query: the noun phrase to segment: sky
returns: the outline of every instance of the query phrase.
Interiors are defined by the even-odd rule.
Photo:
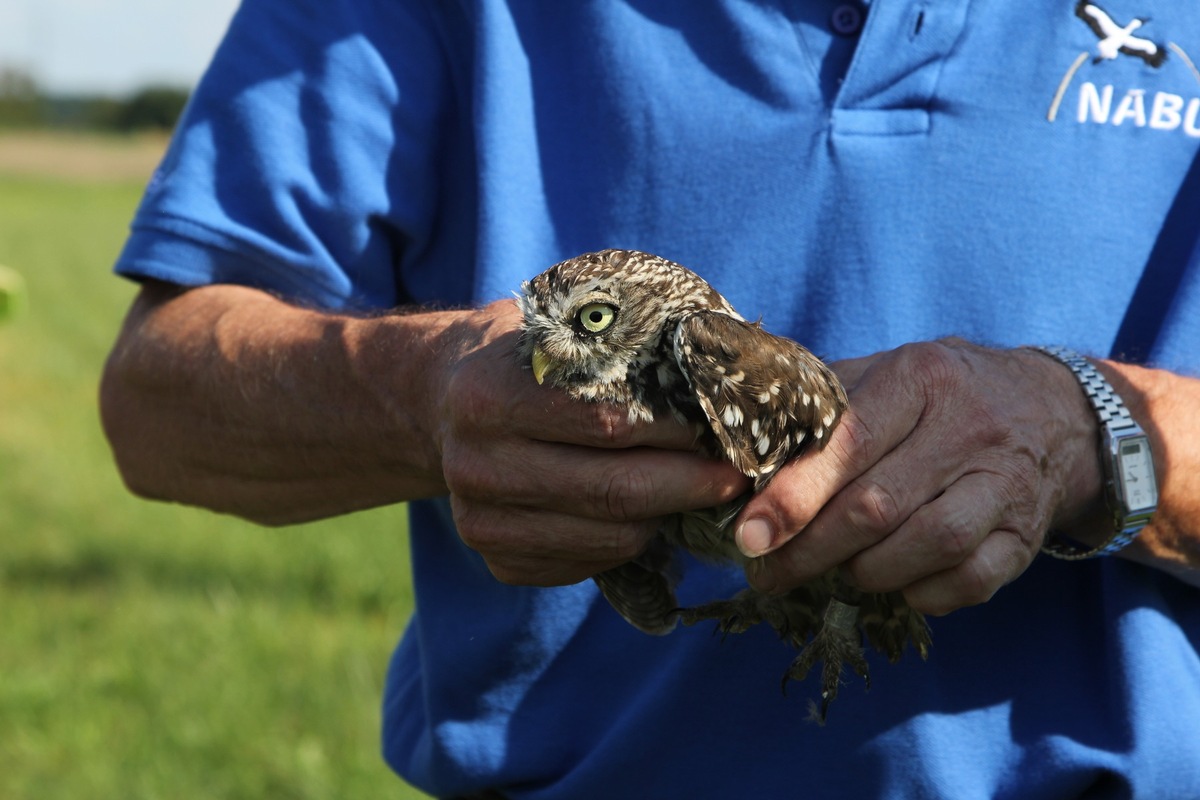
[[[152,82],[191,88],[202,73],[237,7],[238,0],[0,0],[0,68],[15,67],[30,73],[42,90],[52,93],[99,93],[125,96]]]

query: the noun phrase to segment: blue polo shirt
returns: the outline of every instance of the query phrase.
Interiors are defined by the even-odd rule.
[[[1200,374],[1200,163],[1200,6],[1151,0],[1066,3],[872,0],[869,4],[749,1],[245,0],[145,197],[117,272],[189,285],[240,282],[330,309],[382,308],[402,303],[477,303],[510,296],[523,280],[571,254],[613,246],[654,251],[703,273],[740,311],[834,359],[950,334],[1001,347],[1046,342]],[[930,660],[872,661],[872,690],[848,682],[823,729],[805,721],[809,684],[781,696],[778,680],[795,654],[765,629],[722,640],[697,627],[651,638],[626,625],[587,583],[548,590],[500,585],[455,534],[446,500],[411,503],[416,612],[394,655],[384,697],[383,753],[401,776],[441,797],[494,787],[518,798],[712,797],[921,798],[1200,798],[1200,591],[1119,558],[1069,564],[1041,558],[990,602],[934,620]],[[730,595],[745,583],[739,574],[692,564],[680,592],[685,604]]]

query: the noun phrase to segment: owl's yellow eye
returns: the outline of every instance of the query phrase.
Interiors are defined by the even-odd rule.
[[[603,303],[590,303],[581,308],[577,316],[578,321],[584,330],[593,333],[600,333],[610,327],[616,318],[616,307]]]

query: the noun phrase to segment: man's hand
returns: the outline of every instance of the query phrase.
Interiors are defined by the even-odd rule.
[[[516,344],[520,315],[512,301],[501,301],[475,313],[446,331],[442,339],[449,357],[437,409],[437,443],[459,533],[467,544],[482,554],[496,578],[509,583],[551,585],[577,582],[637,556],[656,530],[659,516],[733,499],[750,484],[730,466],[695,454],[696,433],[671,420],[632,425],[624,412],[610,406],[578,402],[551,387],[538,385],[527,366],[517,361]]]
[[[1048,529],[1103,518],[1095,417],[1068,370],[1032,350],[992,350],[956,340],[914,345],[834,365],[849,391],[850,409],[824,451],[811,453],[789,465],[742,513],[737,534],[739,544],[748,555],[761,555],[748,570],[753,585],[768,591],[781,591],[840,565],[849,580],[868,592],[902,591],[910,606],[935,615],[985,601],[1026,569],[1037,554]]]

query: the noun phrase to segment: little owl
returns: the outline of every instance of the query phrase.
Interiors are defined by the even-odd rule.
[[[823,661],[821,719],[836,696],[843,662],[869,681],[860,632],[893,662],[909,640],[924,658],[930,641],[924,618],[906,605],[899,594],[866,594],[843,583],[836,569],[779,597],[746,588],[735,596],[692,608],[679,608],[674,591],[679,573],[673,557],[679,547],[708,562],[745,566],[748,560],[735,545],[731,524],[752,493],[762,490],[787,461],[811,447],[823,448],[847,406],[847,395],[835,374],[807,349],[745,320],[702,277],[671,261],[639,251],[608,250],[568,259],[523,284],[519,299],[524,321],[519,351],[539,383],[546,381],[582,401],[613,403],[627,410],[630,421],[650,421],[665,413],[702,431],[700,445],[709,455],[725,459],[753,481],[753,491],[732,503],[697,512],[683,512],[666,520],[648,548],[638,558],[593,577],[605,598],[630,624],[650,634],[666,634],[681,620],[686,624],[712,618],[723,633],[738,633],[765,622],[800,652],[782,680],[802,680],[817,660]]]

